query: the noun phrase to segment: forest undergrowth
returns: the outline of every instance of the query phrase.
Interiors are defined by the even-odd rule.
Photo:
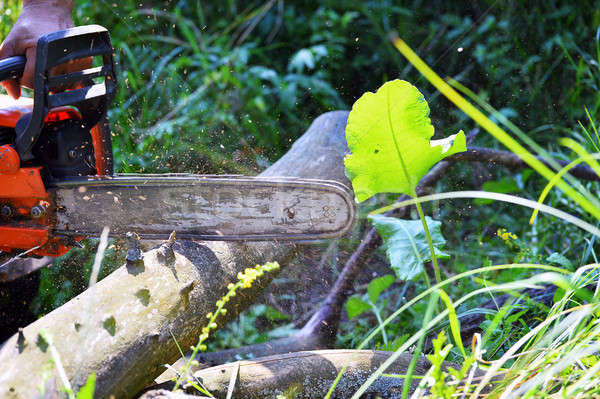
[[[600,8],[596,2],[543,2],[533,5],[515,1],[466,4],[441,1],[298,1],[202,2],[189,0],[94,2],[76,1],[77,23],[98,23],[110,29],[121,85],[110,113],[117,172],[257,173],[278,159],[319,114],[336,109],[349,109],[366,91],[374,92],[385,82],[400,79],[414,85],[427,101],[436,139],[486,126],[502,131],[528,153],[508,147],[525,158],[529,153],[568,162],[579,159],[600,171],[593,155],[600,152],[599,118],[600,112]],[[532,209],[500,201],[506,197],[465,198],[459,195],[412,203],[410,223],[375,216],[374,211],[395,201],[400,191],[415,196],[413,190],[376,190],[359,204],[360,219],[351,235],[333,246],[325,246],[315,262],[329,275],[324,277],[321,299],[339,272],[339,264],[355,249],[364,230],[374,224],[385,243],[366,265],[345,308],[335,347],[421,352],[434,335],[426,354],[434,365],[423,382],[439,397],[452,397],[468,387],[473,396],[491,380],[501,377],[493,392],[502,397],[590,396],[598,393],[598,314],[597,204],[598,182],[576,181],[563,176],[564,185],[549,189],[543,204],[576,217],[591,230],[551,214],[540,215],[530,224]],[[303,295],[300,280],[309,269],[284,273],[260,302],[206,342],[209,350],[263,342],[289,333],[320,299]],[[560,168],[541,173],[537,168],[509,169],[491,163],[455,162],[433,189],[433,193],[468,191],[495,193],[536,201]],[[42,272],[42,285],[32,310],[41,317],[86,288],[97,243],[88,239],[85,249],[73,251]],[[392,31],[457,92],[490,119],[481,124],[440,87],[388,36]],[[467,342],[460,337],[460,319],[478,312],[486,314],[478,336]],[[19,1],[6,0],[0,14],[0,36],[4,37],[18,13]],[[550,306],[529,299],[523,289],[557,286]],[[119,241],[110,244],[101,272],[106,274],[123,262]],[[480,132],[473,141],[476,146],[504,149],[508,139]],[[419,249],[393,241],[397,232],[411,231]],[[491,309],[482,305],[509,292],[511,299]],[[450,361],[463,366],[451,373],[442,369],[442,361]],[[475,381],[474,369],[484,370]],[[83,271],[73,265],[87,264]]]

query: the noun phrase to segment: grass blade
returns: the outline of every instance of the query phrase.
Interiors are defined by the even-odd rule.
[[[410,385],[414,371],[415,367],[420,356],[422,347],[426,334],[421,334],[419,338],[417,346],[410,363],[408,368],[406,378],[403,387],[402,395],[402,399],[407,398]],[[430,321],[438,299],[442,291],[441,290],[433,293],[433,294],[430,298],[425,314],[423,321],[423,327],[425,327]],[[360,390],[354,395],[355,396],[359,395]]]
[[[489,199],[511,203],[539,210],[543,212],[564,220],[577,226],[583,230],[588,232],[596,236],[600,236],[600,229],[586,222],[581,219],[562,211],[544,204],[541,204],[531,200],[511,195],[482,191],[457,191],[453,192],[449,192],[429,195],[411,199],[380,208],[370,213],[372,215],[383,213],[391,210],[414,204],[417,202],[427,202],[446,199],[463,198],[480,198]]]
[[[462,355],[466,358],[467,356],[465,351],[460,333],[460,322],[457,316],[456,311],[451,299],[448,295],[444,290],[439,290],[440,297],[445,304],[448,310],[449,314],[448,319],[449,317],[450,328],[453,338],[456,344]]]

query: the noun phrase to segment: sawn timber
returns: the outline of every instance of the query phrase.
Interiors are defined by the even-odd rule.
[[[130,174],[99,178],[77,178],[54,183],[49,187],[54,203],[54,234],[58,236],[98,236],[104,226],[108,226],[112,235],[117,236],[132,230],[146,239],[166,239],[174,229],[180,238],[207,240],[317,240],[340,236],[350,228],[355,216],[355,203],[350,189],[339,182],[303,178],[227,176],[177,174],[155,175],[139,175]]]

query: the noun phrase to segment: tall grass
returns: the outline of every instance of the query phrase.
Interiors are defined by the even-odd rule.
[[[430,298],[421,329],[403,343],[391,357],[374,372],[352,397],[357,399],[409,347],[416,344],[416,352],[413,357],[413,363],[420,354],[423,338],[446,318],[458,350],[458,356],[466,366],[461,369],[442,372],[441,366],[453,345],[444,345],[443,335],[434,341],[434,353],[428,357],[434,363],[412,397],[422,397],[429,389],[437,397],[465,397],[476,398],[484,392],[490,397],[508,398],[517,397],[533,397],[570,396],[591,397],[598,394],[600,379],[600,359],[597,355],[600,345],[600,329],[599,325],[600,293],[599,264],[582,266],[573,273],[566,269],[555,269],[553,273],[540,273],[526,279],[486,286],[452,301],[441,287],[457,279],[464,279],[469,273],[460,274],[430,288],[407,303],[383,322],[358,346],[359,350],[394,318],[421,299]],[[497,291],[513,292],[526,288],[540,288],[552,283],[559,289],[555,302],[545,318],[519,338],[497,359],[483,361],[480,336],[475,337],[475,344],[467,354],[459,333],[460,322],[454,308],[478,295],[489,295]],[[444,95],[497,139],[519,155],[538,172],[551,182],[550,186],[557,185],[573,201],[598,221],[600,212],[595,200],[583,187],[585,196],[559,179],[564,173],[554,172],[542,164],[528,151],[484,114],[469,103],[445,82],[397,36],[393,41],[397,49]],[[382,208],[379,212],[427,200],[451,198],[477,197],[508,201],[543,211],[566,220],[596,237],[600,235],[600,230],[594,225],[561,211],[541,204],[533,201],[504,194],[473,192],[458,192],[431,195]],[[595,170],[600,170],[594,156],[589,154],[581,145],[568,137],[559,141],[571,149]],[[492,330],[507,313],[504,307],[484,333],[484,341],[492,335]],[[441,295],[447,309],[431,317],[431,309]],[[405,380],[403,397],[407,397],[413,369],[409,366]],[[330,397],[344,369],[326,396]],[[478,369],[481,376],[476,383],[472,377]],[[547,265],[536,265],[541,269],[549,270]],[[517,268],[519,264],[499,266]],[[466,368],[472,368],[467,376]],[[594,293],[587,291],[590,286]]]

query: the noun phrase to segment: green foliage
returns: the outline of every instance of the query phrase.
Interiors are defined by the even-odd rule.
[[[353,319],[366,311],[371,310],[375,307],[382,292],[394,283],[395,279],[393,275],[384,275],[384,276],[375,278],[368,284],[366,300],[361,299],[361,297],[355,295],[349,298],[345,305],[348,316],[349,319]]]
[[[393,284],[395,280],[392,275],[384,275],[384,276],[373,279],[369,284],[367,288],[368,298],[372,304],[376,304],[382,292],[389,288]]]
[[[352,319],[371,309],[371,305],[363,300],[358,296],[351,296],[347,301],[345,305],[346,311],[349,319]]]
[[[348,17],[335,22],[330,36],[303,43],[302,47],[289,46],[283,42],[271,43],[270,32],[277,33],[282,29],[274,6],[253,1],[248,4],[175,1],[148,7],[133,1],[126,1],[116,5],[99,2],[80,2],[77,12],[79,22],[100,21],[110,27],[119,67],[121,86],[109,115],[115,134],[114,141],[117,168],[122,171],[195,171],[210,173],[221,171],[243,173],[261,169],[280,156],[307,125],[310,118],[326,110],[344,107],[344,102],[328,80],[330,75],[325,66],[338,57],[341,33],[348,28]],[[305,35],[315,35],[331,16],[316,12]],[[294,6],[284,9],[284,20],[294,20]],[[249,26],[253,19],[258,25]]]
[[[383,315],[386,310],[389,301],[386,299],[379,301],[380,295],[396,281],[393,275],[385,275],[380,277],[375,278],[369,282],[366,294],[362,296],[354,295],[348,299],[345,306],[348,317],[351,320],[367,311],[371,311],[380,325],[383,320]],[[385,329],[382,329],[382,347],[398,347],[405,339],[405,337],[397,337],[391,342],[388,341],[388,336]]]
[[[288,316],[280,312],[271,306],[263,304],[257,304],[252,306],[240,314],[237,319],[230,322],[221,329],[216,332],[211,340],[210,345],[210,350],[226,349],[267,342],[267,341],[288,336],[296,331]]]
[[[519,187],[515,179],[507,177],[503,177],[502,179],[495,181],[487,181],[483,183],[482,188],[483,190],[493,192],[504,194],[513,193],[519,191]],[[480,205],[490,204],[495,201],[488,199],[475,199],[473,203]]]
[[[0,38],[5,38],[9,33],[11,28],[18,17],[21,3],[21,0],[4,0],[0,5]]]
[[[345,158],[346,172],[352,182],[357,200],[361,202],[378,193],[385,192],[402,193],[412,195],[418,182],[435,163],[447,156],[466,150],[465,137],[462,131],[443,140],[429,141],[434,133],[429,116],[429,107],[422,94],[408,82],[397,80],[385,83],[376,93],[367,93],[354,103],[346,129],[346,136],[349,148],[352,153]]]
[[[440,298],[446,306],[448,311],[448,318],[450,327],[451,335],[460,351],[463,357],[466,357],[466,353],[463,344],[461,336],[460,322],[457,316],[457,312],[451,299],[448,295],[444,290],[439,289]]]
[[[41,281],[38,294],[31,305],[32,312],[40,317],[60,306],[87,288],[94,259],[94,255],[98,246],[98,240],[89,239],[82,241],[83,248],[74,248],[65,255],[55,260],[52,265],[41,270]],[[117,243],[110,246],[105,253],[100,271],[100,279],[108,275],[124,262],[124,252]]]
[[[555,252],[554,252],[549,256],[547,257],[546,261],[549,263],[557,264],[570,270],[573,270],[573,265],[571,261],[563,255],[559,253]]]
[[[85,384],[79,390],[76,395],[76,399],[92,399],[94,398],[94,394],[96,379],[96,374],[93,372],[88,378]]]
[[[445,334],[442,330],[432,342],[433,347],[432,354],[426,356],[432,364],[430,372],[434,382],[430,389],[432,394],[437,398],[451,399],[455,397],[460,388],[456,382],[464,381],[470,368],[475,361],[474,357],[466,357],[460,369],[456,370],[445,365],[444,362],[448,356],[452,347],[451,343],[445,345],[447,338]],[[454,381],[447,381],[450,375]]]
[[[423,271],[423,263],[431,260],[431,255],[423,225],[420,220],[406,220],[379,215],[373,215],[368,217],[377,231],[384,241],[384,246],[388,260],[398,279],[403,280],[409,280],[419,276]],[[441,227],[442,223],[426,217],[426,222],[429,228],[435,251],[437,257],[445,259],[451,257],[442,250],[446,242],[441,231]]]

